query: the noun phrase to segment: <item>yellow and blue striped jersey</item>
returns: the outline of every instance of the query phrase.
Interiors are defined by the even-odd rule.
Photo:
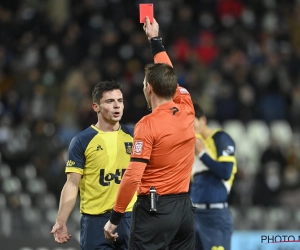
[[[202,138],[203,141],[206,147],[206,152],[199,160],[196,156],[193,166],[191,187],[191,198],[194,203],[213,203],[226,202],[233,183],[234,177],[237,171],[236,159],[234,155],[235,151],[235,144],[231,137],[225,132],[219,129],[215,129],[206,139]]]
[[[78,173],[82,175],[79,187],[80,195],[80,212],[86,214],[98,215],[106,212],[112,210],[117,194],[121,179],[129,163],[131,154],[133,135],[133,128],[125,125],[121,125],[118,131],[104,132],[92,126],[81,132],[73,138],[70,144],[68,154],[68,158],[65,173]],[[131,211],[137,196],[134,196],[127,208],[126,212]]]

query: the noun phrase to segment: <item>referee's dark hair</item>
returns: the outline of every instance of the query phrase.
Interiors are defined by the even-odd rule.
[[[198,119],[205,115],[201,107],[197,103],[193,103],[194,108],[195,112],[195,117],[199,118]]]
[[[170,65],[163,63],[154,63],[150,64],[147,64],[145,68],[145,74],[146,80],[152,87],[155,94],[163,98],[173,98],[177,88],[177,76],[174,70]]]

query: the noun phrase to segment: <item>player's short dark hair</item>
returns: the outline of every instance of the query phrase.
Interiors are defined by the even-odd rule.
[[[199,119],[200,118],[205,115],[201,107],[197,103],[193,103],[194,108],[195,112],[195,117]]]
[[[177,76],[174,70],[170,65],[163,63],[157,63],[153,64],[150,64],[146,65],[145,70],[145,76],[146,80],[152,87],[155,94],[161,97],[166,98],[173,98],[174,95],[176,91],[177,85]]]
[[[117,90],[117,89],[121,91],[122,93],[122,87],[120,83],[116,81],[112,80],[110,81],[102,81],[96,84],[93,89],[92,92],[92,99],[93,103],[99,103],[100,100],[103,96],[104,92],[112,91],[113,90]]]

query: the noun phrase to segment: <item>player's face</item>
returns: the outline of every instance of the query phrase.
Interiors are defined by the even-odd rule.
[[[120,90],[116,89],[117,90],[108,91],[103,93],[103,97],[100,99],[99,112],[100,117],[107,122],[113,124],[120,121],[122,117],[124,108],[122,92]]]
[[[147,84],[146,79],[147,78],[144,78],[143,85],[143,87],[144,85],[143,90],[147,104],[149,109],[151,109],[151,102],[149,96],[149,84]]]
[[[203,117],[199,118],[195,117],[194,123],[194,127],[195,133],[200,134],[202,134],[205,127],[206,121],[207,120]]]

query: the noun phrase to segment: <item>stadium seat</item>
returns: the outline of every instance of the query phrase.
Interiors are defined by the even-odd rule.
[[[2,209],[6,208],[7,204],[7,201],[5,195],[2,193],[0,193],[0,209]]]
[[[0,209],[0,235],[2,235],[6,237],[9,237],[11,235],[12,231],[12,219],[11,212],[7,209]]]
[[[36,178],[37,174],[35,166],[31,164],[28,164],[22,167],[19,167],[17,170],[17,175],[21,180],[22,182],[26,182],[28,180]]]
[[[36,206],[42,209],[53,208],[57,209],[57,202],[55,197],[54,194],[50,193],[44,193],[46,194],[41,194],[36,197],[35,198],[35,206]]]
[[[30,195],[26,193],[22,193],[18,196],[20,196],[20,203],[21,207],[28,207],[30,208],[32,204],[32,201]]]
[[[11,171],[10,167],[6,164],[2,163],[0,166],[0,180],[3,180],[11,176]]]
[[[44,194],[47,192],[47,185],[44,179],[43,179],[39,177],[33,179],[27,180],[26,185],[26,190],[29,194],[33,196],[37,195]]]
[[[241,218],[242,220],[240,211],[237,207],[231,206],[230,207],[230,211],[232,215],[234,227],[237,231],[238,230],[240,229],[240,225],[242,221],[241,222]]]
[[[244,226],[247,227],[243,229],[257,230],[262,229],[263,225],[265,225],[266,214],[264,208],[262,207],[254,206],[247,208],[245,215],[245,221]]]
[[[41,212],[38,208],[32,208],[24,207],[21,211],[22,225],[23,223],[24,228],[22,229],[27,231],[25,232],[30,234],[30,233],[35,231],[35,234],[38,236],[42,236],[41,227],[41,226],[44,222],[44,219]]]
[[[222,126],[217,120],[209,120],[208,119],[207,124],[211,129],[215,129],[220,128],[221,130]]]
[[[71,214],[70,213],[69,222],[68,220],[70,230],[74,231],[73,232],[77,230],[80,230],[80,224],[81,216],[79,206],[75,205],[75,206]]]
[[[257,163],[259,157],[259,153],[257,148],[255,142],[245,134],[243,138],[243,140],[240,140],[235,143],[236,145],[236,156],[237,158],[248,159],[246,160],[253,163]]]
[[[234,141],[236,145],[236,157],[238,161],[241,160],[248,162],[247,166],[251,167],[250,172],[256,172],[257,168],[257,163],[260,155],[259,154],[258,148],[257,148],[254,140],[250,137],[248,135],[246,127],[241,121],[237,120],[228,120],[223,123],[223,129],[231,136]]]
[[[7,204],[9,208],[15,210],[17,209],[26,207],[27,209],[28,207],[30,208],[32,204],[31,197],[26,193],[12,193],[14,194],[7,195]]]
[[[22,186],[21,182],[19,178],[15,176],[11,176],[3,180],[2,185],[2,192],[6,193],[4,194],[9,194],[16,193],[20,192],[22,188]]]
[[[76,230],[73,234],[74,239],[78,240],[76,241],[79,242],[80,242],[80,230]],[[75,249],[68,249],[71,250],[77,250]]]
[[[74,208],[72,212],[70,217],[73,222],[78,225],[80,224],[81,215],[80,212],[79,208]]]
[[[51,236],[49,232],[51,231],[51,226],[53,226],[52,222],[51,225],[45,221],[44,220],[44,216],[41,215],[45,213],[43,212],[42,212],[38,209],[32,208],[30,209],[23,209],[22,212],[22,221],[21,226],[22,224],[21,232],[23,237],[30,237],[34,236],[36,238],[48,238]]]
[[[284,149],[288,147],[291,143],[293,139],[293,134],[292,129],[290,125],[287,121],[283,120],[277,120],[270,123],[270,133],[271,137],[277,141],[280,146]]]
[[[224,131],[228,133],[232,138],[235,142],[237,144],[239,143],[237,142],[244,140],[245,136],[247,136],[246,129],[244,125],[241,121],[237,120],[228,120],[223,123],[223,127]]]
[[[290,222],[291,226],[291,229],[298,230],[299,230],[300,218],[300,208],[296,208],[293,212]]]
[[[47,222],[54,225],[55,221],[57,216],[58,210],[57,208],[50,208],[45,210],[44,209],[45,217]]]
[[[296,209],[298,210],[295,210],[294,214],[294,218],[300,225],[300,209]]]
[[[65,248],[59,247],[55,247],[57,248],[53,248],[53,250],[76,250],[76,249],[72,247]],[[79,242],[79,241],[78,240],[78,242]]]
[[[274,207],[267,209],[266,216],[267,214],[267,219],[265,223],[265,229],[270,230],[284,230],[289,229],[288,227],[290,223],[289,223],[292,218],[292,215],[291,210],[285,207]]]
[[[264,121],[258,120],[254,120],[249,122],[248,122],[246,126],[248,138],[251,138],[254,142],[258,148],[258,150],[263,150],[269,145],[270,137],[270,131],[268,126]]]

